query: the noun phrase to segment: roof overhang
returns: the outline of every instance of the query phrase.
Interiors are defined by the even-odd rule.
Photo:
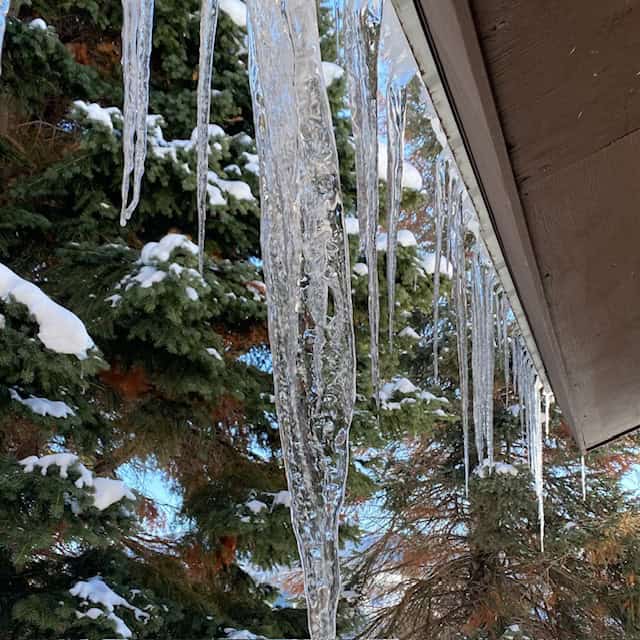
[[[481,230],[528,347],[542,378],[546,377],[582,451],[603,444],[640,426],[640,8],[640,2],[586,2],[579,0],[532,2],[517,0],[394,0],[394,4],[480,220]]]

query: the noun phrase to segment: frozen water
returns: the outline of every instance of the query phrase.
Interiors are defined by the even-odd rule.
[[[209,204],[208,200],[209,190],[209,168],[208,164],[209,150],[209,125],[214,48],[218,16],[218,0],[201,0],[200,29],[200,48],[199,69],[197,93],[197,142],[196,146],[197,160],[197,198],[198,220],[198,243],[199,251],[198,264],[200,273],[203,273],[206,216]]]
[[[122,196],[121,225],[125,226],[139,203],[141,186],[147,149],[147,119],[149,95],[149,66],[152,44],[154,0],[123,0],[122,55],[123,77],[124,82],[123,137],[124,168],[122,187]],[[134,193],[130,194],[132,176],[133,180],[132,187]]]
[[[581,457],[581,479],[582,497],[583,501],[586,501],[586,466],[585,457],[583,454]]]
[[[382,17],[382,0],[345,0],[341,23],[342,37],[349,90],[353,132],[355,141],[357,184],[357,205],[360,233],[360,247],[365,254],[368,267],[368,309],[369,313],[371,377],[374,395],[378,398],[379,376],[378,348],[379,332],[379,292],[377,262],[376,235],[378,223],[378,166],[377,95],[378,56]]]
[[[302,0],[249,0],[248,11],[250,77],[260,169],[262,220],[261,243],[267,294],[269,330],[273,362],[276,405],[291,499],[292,520],[304,571],[310,634],[313,640],[330,640],[336,638],[336,612],[340,589],[338,553],[338,518],[343,499],[348,465],[348,435],[355,398],[355,361],[348,252],[341,199],[337,153],[322,68],[315,1]],[[377,195],[376,153],[373,154],[374,184]]]
[[[387,278],[388,300],[388,335],[390,351],[393,349],[395,303],[396,253],[398,238],[398,226],[400,211],[402,191],[405,123],[406,122],[407,94],[406,86],[393,80],[388,84],[387,99],[388,159],[387,177],[388,191],[387,216]]]
[[[6,26],[6,20],[10,6],[10,0],[0,0],[0,73],[1,75],[2,52],[4,37]]]
[[[493,436],[493,394],[495,357],[493,303],[495,279],[494,269],[483,247],[476,242],[471,257],[471,292],[473,409],[475,436],[478,459],[483,461],[486,446],[486,456],[490,466],[494,463]]]

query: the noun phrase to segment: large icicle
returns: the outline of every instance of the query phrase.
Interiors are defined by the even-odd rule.
[[[379,330],[379,289],[377,265],[376,236],[378,224],[378,143],[377,120],[377,91],[378,55],[382,16],[382,0],[344,0],[342,21],[343,35],[342,39],[348,81],[355,148],[357,181],[357,208],[359,221],[361,250],[364,251],[368,268],[368,309],[369,313],[371,378],[374,396],[379,398],[379,357],[378,352]]]
[[[139,203],[141,186],[147,149],[147,122],[149,91],[149,67],[152,43],[154,0],[122,0],[123,8],[122,49],[122,61],[124,85],[124,110],[123,140],[124,168],[122,186],[122,206],[120,223],[125,226]],[[129,201],[132,173],[133,178],[131,199]]]
[[[10,0],[0,0],[0,76],[2,71],[2,53],[5,30],[6,30],[6,19],[9,11],[10,5]]]
[[[199,271],[203,273],[204,258],[205,228],[208,205],[207,186],[208,188],[209,126],[214,49],[218,16],[218,0],[201,0],[200,29],[200,48],[199,69],[197,93],[197,198],[198,222]]]
[[[492,468],[494,461],[493,438],[493,396],[495,351],[494,344],[494,332],[493,303],[495,279],[494,269],[480,242],[476,241],[471,259],[472,357],[473,387],[473,410],[476,445],[479,463],[483,463],[485,447],[489,468]]]
[[[388,194],[387,207],[387,277],[388,301],[388,332],[390,351],[393,347],[395,303],[396,254],[399,216],[401,203],[404,154],[404,134],[406,118],[407,98],[407,90],[405,85],[394,78],[388,85],[387,98],[387,134],[388,138],[387,183]]]
[[[321,65],[316,3],[305,0],[248,0],[250,77],[260,169],[262,219],[261,242],[267,291],[269,330],[273,363],[276,404],[288,482],[292,497],[292,520],[304,571],[310,635],[313,640],[333,640],[336,636],[336,611],[340,590],[338,547],[338,518],[343,499],[348,463],[348,435],[355,398],[355,360],[348,253],[341,200],[337,152]]]

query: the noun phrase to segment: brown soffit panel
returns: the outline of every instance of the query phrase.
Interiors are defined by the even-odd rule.
[[[574,416],[588,448],[633,429],[640,421],[640,254],[636,246],[640,235],[640,64],[640,0],[489,0],[470,0],[474,22],[514,172],[553,324],[561,345],[568,376],[568,388],[579,414]]]
[[[579,425],[568,386],[567,371],[553,326],[503,135],[469,6],[465,0],[393,0],[397,12],[468,190],[480,218],[481,230],[530,352],[543,379],[548,378],[558,403],[568,420],[578,445],[583,452],[588,446]]]

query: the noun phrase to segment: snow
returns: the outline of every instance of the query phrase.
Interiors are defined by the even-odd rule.
[[[379,394],[380,400],[382,401],[383,405],[397,395],[405,395],[414,394],[420,390],[409,380],[403,377],[399,377],[393,379],[393,380],[382,385]]]
[[[98,510],[103,511],[113,504],[120,501],[125,497],[130,500],[135,500],[135,496],[123,481],[109,478],[99,477],[94,477],[93,482],[93,486],[95,490],[94,501],[94,505]]]
[[[344,225],[347,235],[359,235],[359,222],[357,218],[353,217],[345,217],[344,221]]]
[[[23,399],[15,389],[10,389],[9,391],[12,400],[16,401],[26,406],[33,412],[41,416],[48,416],[56,418],[66,418],[75,415],[74,410],[65,403],[61,401],[54,401],[43,398],[31,396],[28,398]]]
[[[48,27],[47,23],[41,18],[37,18],[31,21],[30,20],[29,25],[28,25],[30,29],[47,31]]]
[[[227,635],[227,639],[240,640],[259,640],[265,636],[258,636],[246,630],[239,631],[231,628],[225,628],[224,630]]]
[[[283,490],[275,494],[272,504],[272,509],[279,505],[283,505],[287,508],[291,508],[291,495],[289,491]]]
[[[322,63],[322,68],[325,84],[328,87],[334,82],[338,80],[343,77],[344,73],[344,69],[338,65],[332,62],[324,61]]]
[[[76,611],[76,616],[80,618],[87,617],[94,620],[103,615],[114,623],[116,633],[125,638],[131,638],[133,634],[121,618],[115,614],[115,607],[121,607],[131,610],[137,620],[146,623],[151,615],[132,605],[125,599],[110,588],[100,576],[95,576],[85,581],[79,581],[69,590],[70,594],[81,599],[85,602],[101,605],[104,609],[93,607],[84,612]]]
[[[416,167],[406,160],[403,163],[403,170],[402,187],[407,190],[420,191],[423,186],[422,176]],[[381,181],[386,182],[387,176],[387,156],[388,152],[386,142],[378,141],[378,177]]]
[[[140,259],[143,264],[148,265],[158,262],[164,262],[168,261],[175,250],[180,249],[192,255],[197,255],[198,251],[198,247],[185,236],[180,234],[170,233],[165,236],[158,242],[150,242],[145,245],[142,250]]]
[[[186,292],[188,298],[192,301],[196,301],[199,299],[199,295],[196,290],[192,287],[189,286],[185,288],[185,294]]]
[[[241,201],[255,201],[255,198],[252,193],[249,185],[243,181],[235,181],[222,179],[213,171],[208,171],[207,178],[210,185],[212,184],[217,186],[223,191]]]
[[[353,271],[356,276],[366,276],[368,273],[368,268],[366,264],[358,262],[359,263],[355,263],[353,267]]]
[[[480,465],[474,470],[474,474],[481,478],[485,478],[494,472],[500,475],[506,475],[517,476],[519,472],[517,468],[510,464],[498,461],[491,464],[489,460],[485,459],[481,465]]]
[[[93,341],[88,334],[83,323],[76,315],[56,303],[36,286],[24,280],[5,266],[0,263],[0,298],[6,301],[12,300],[24,304],[39,325],[38,337],[46,347],[58,353],[75,355],[79,359],[87,359],[88,351],[94,347]]]
[[[113,128],[112,115],[116,115],[122,120],[122,113],[117,107],[103,107],[96,103],[90,103],[80,100],[73,101],[73,106],[84,114],[87,120],[102,125],[111,132],[113,132]]]
[[[74,485],[78,488],[93,487],[94,491],[94,506],[101,511],[124,498],[135,501],[135,496],[123,481],[107,478],[93,476],[92,472],[83,465],[75,454],[67,453],[59,453],[42,456],[30,456],[18,462],[24,467],[24,473],[32,473],[36,467],[40,468],[43,476],[47,475],[49,467],[56,466],[60,469],[59,474],[61,478],[68,478],[68,469],[72,468],[80,474]]]
[[[220,10],[227,14],[236,25],[246,28],[247,24],[247,11],[245,3],[240,0],[219,0],[219,6]]]
[[[417,246],[417,240],[414,234],[410,231],[405,229],[398,230],[397,239],[398,245],[402,247],[412,247]]]
[[[253,499],[245,503],[245,506],[254,514],[258,514],[264,510],[268,510],[268,506],[264,502],[254,499]]]
[[[259,159],[257,154],[253,154],[248,152],[243,152],[242,155],[247,161],[244,166],[245,170],[250,172],[256,175],[259,175]],[[250,143],[251,141],[250,137],[249,139]]]
[[[219,360],[223,360],[223,359],[219,352],[214,348],[211,347],[206,349],[207,353],[215,358]]]
[[[420,262],[420,264],[426,273],[433,275],[435,271],[436,258],[435,253],[425,253],[424,256]],[[447,260],[446,256],[441,256],[440,261],[440,274],[452,278],[453,276],[453,264]]]
[[[407,326],[399,333],[399,337],[408,338],[412,340],[420,340],[421,336],[411,327]]]

